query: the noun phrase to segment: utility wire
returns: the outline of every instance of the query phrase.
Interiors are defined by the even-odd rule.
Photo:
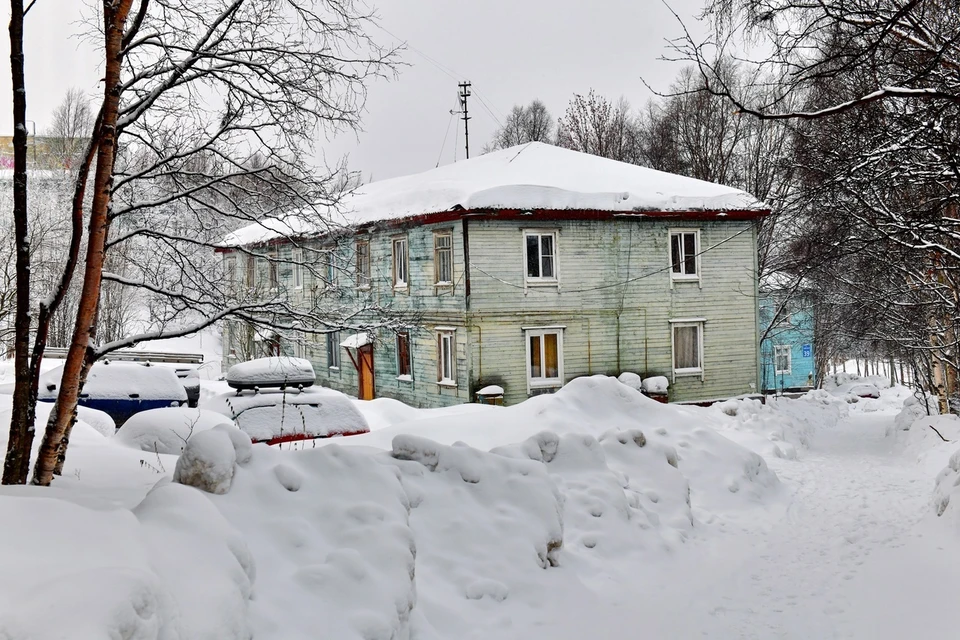
[[[457,112],[454,110],[450,110],[450,116],[441,147],[435,167],[439,167],[439,166],[448,136],[449,134],[450,126]]]
[[[620,282],[610,283],[589,288],[577,289],[563,289],[561,293],[583,293],[622,286],[634,282],[668,271],[672,270],[673,266],[672,264],[666,267],[632,278]],[[519,289],[524,289],[528,288],[526,285],[513,283],[500,278],[485,271],[473,263],[471,263],[469,268],[474,269],[496,281],[508,286]],[[753,227],[746,227],[746,228],[695,254],[698,257],[724,244],[749,231]]]

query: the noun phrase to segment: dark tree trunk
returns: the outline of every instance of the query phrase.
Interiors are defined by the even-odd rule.
[[[24,17],[23,0],[11,0],[11,17],[9,25],[11,70],[12,76],[14,133],[13,137],[14,155],[13,208],[16,260],[16,296],[14,356],[15,381],[9,438],[2,480],[2,484],[25,484],[34,434],[33,416],[34,410],[30,396],[29,354],[30,340],[30,259],[29,228],[27,216],[27,169],[26,96],[24,71],[23,32]]]

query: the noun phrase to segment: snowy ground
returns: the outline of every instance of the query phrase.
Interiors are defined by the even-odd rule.
[[[910,393],[901,388],[884,389],[882,398],[851,403],[841,388],[763,404],[747,399],[704,408],[658,405],[612,379],[595,376],[512,408],[472,406],[420,411],[389,400],[358,403],[374,431],[303,451],[238,447],[221,426],[190,439],[184,457],[145,452],[79,424],[64,476],[52,490],[3,488],[0,499],[0,639],[111,638],[161,639],[326,637],[369,640],[653,638],[954,638],[952,605],[960,586],[960,460],[960,420],[926,415],[914,401],[911,419],[894,420]],[[222,496],[169,483],[175,469],[179,478],[212,478]],[[58,551],[38,566],[47,547]]]

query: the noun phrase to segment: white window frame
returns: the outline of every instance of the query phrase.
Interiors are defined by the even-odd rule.
[[[550,286],[559,284],[559,233],[557,229],[523,229],[522,240],[523,269],[524,281],[528,285],[545,285]],[[528,275],[528,260],[527,239],[532,236],[540,238],[544,236],[551,236],[553,241],[553,276],[547,277],[539,276],[533,277]],[[540,254],[539,272],[542,274],[543,269],[542,258],[542,239],[538,239],[538,246]]]
[[[457,369],[456,346],[456,330],[451,328],[436,328],[437,348],[437,384],[441,386],[446,386],[455,387],[457,384],[456,379]]]
[[[792,371],[792,345],[775,344],[773,354],[775,375],[790,375]],[[786,354],[787,365],[786,369],[782,369],[778,368],[778,361],[781,354]]]
[[[671,364],[674,380],[678,377],[695,376],[699,376],[702,381],[704,378],[704,327],[706,320],[703,318],[682,318],[680,319],[670,320],[671,354]],[[698,361],[700,366],[696,367],[676,368],[676,328],[696,327],[698,331]]]
[[[294,352],[294,357],[299,358],[307,358],[307,350],[304,335],[302,332],[298,331],[293,334]]]
[[[393,237],[391,243],[393,289],[405,291],[409,289],[409,282],[410,278],[409,267],[409,245],[407,236]],[[398,254],[398,247],[402,247],[402,252]]]
[[[453,243],[453,235],[451,231],[439,231],[434,233],[434,250],[435,280],[434,285],[440,287],[449,287],[453,285],[454,260]],[[443,279],[441,276],[441,263],[440,258],[441,252],[447,252],[449,256],[449,279]],[[441,238],[446,238],[449,242],[449,247],[439,247],[438,242]]]
[[[341,366],[340,339],[340,331],[326,333],[327,338],[326,353],[327,365],[328,369],[335,371],[339,371]]]
[[[258,269],[257,260],[257,256],[253,254],[248,254],[246,257],[244,277],[244,284],[249,289],[255,289],[257,282],[257,275]]]
[[[396,334],[395,344],[396,354],[396,363],[397,379],[403,381],[413,381],[414,377],[413,358],[413,343],[410,331],[401,331]],[[400,343],[401,335],[405,336],[407,341],[407,350],[408,362],[407,362],[409,374],[401,374],[400,369],[401,360],[400,359]]]
[[[324,288],[329,289],[334,289],[336,286],[336,255],[335,248],[331,248],[324,254],[324,275],[325,279]]]
[[[235,292],[237,288],[237,257],[234,255],[230,255],[225,258],[225,264],[224,269],[228,287],[231,292]]]
[[[356,285],[358,290],[368,290],[371,288],[372,274],[372,267],[371,244],[369,239],[360,239],[355,242],[355,257]],[[365,258],[365,271],[360,267],[364,264],[361,261],[361,253],[360,249],[361,245],[366,247]]]
[[[668,260],[671,282],[680,281],[700,282],[702,270],[701,259],[701,234],[699,229],[685,228],[669,229],[668,240]],[[681,253],[681,257],[680,261],[681,269],[685,269],[684,250],[684,244],[682,236],[686,234],[693,234],[695,247],[695,265],[696,273],[692,274],[684,273],[682,270],[680,273],[674,272],[673,239],[676,236],[681,236],[680,247]]]
[[[278,258],[279,260],[278,253],[274,250],[270,250],[264,257],[266,264],[267,279],[270,291],[277,291],[280,285]]]
[[[302,249],[294,249],[291,253],[293,287],[298,290],[302,290],[304,277],[303,260],[304,253]]]
[[[539,327],[523,328],[525,345],[527,387],[528,393],[533,389],[550,388],[557,388],[563,386],[564,374],[563,339],[564,328],[559,326],[552,326],[548,327]],[[540,337],[541,361],[541,369],[546,370],[545,362],[546,358],[545,335],[557,335],[557,353],[558,361],[557,365],[558,373],[557,377],[549,378],[542,376],[534,378],[532,374],[531,347],[531,337]]]

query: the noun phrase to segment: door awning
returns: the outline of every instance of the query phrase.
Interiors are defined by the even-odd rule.
[[[339,343],[341,346],[348,349],[356,349],[373,343],[373,336],[367,332],[360,332],[351,335]]]

